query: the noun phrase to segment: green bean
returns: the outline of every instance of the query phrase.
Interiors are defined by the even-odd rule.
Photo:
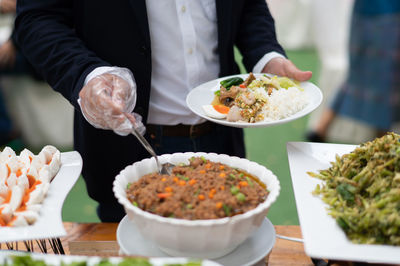
[[[328,169],[321,170],[317,173],[307,172],[311,177],[321,179],[324,184],[318,184],[312,194],[319,196],[328,206],[328,214],[332,216],[344,231],[349,239],[355,243],[400,245],[400,136],[394,133],[389,133],[382,137],[362,144],[350,153],[342,156],[336,156],[335,160]]]

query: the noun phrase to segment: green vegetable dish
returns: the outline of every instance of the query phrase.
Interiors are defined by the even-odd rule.
[[[322,200],[328,205],[329,214],[334,218],[350,240],[355,243],[374,244],[400,245],[400,135],[389,133],[382,137],[360,145],[351,153],[336,157],[336,161],[331,163],[331,167],[317,173],[307,172],[310,176],[318,178],[324,181],[322,186],[318,185],[312,194],[321,196]]]
[[[120,262],[116,263],[112,263],[109,259],[103,259],[97,263],[93,264],[90,264],[85,261],[79,261],[68,263],[61,262],[60,266],[91,266],[89,265],[98,266],[149,266],[153,265],[148,259],[144,258],[123,258]],[[52,264],[48,264],[43,260],[39,259],[35,259],[28,255],[23,256],[10,256],[6,261],[2,262],[0,260],[0,265],[9,266],[53,266]],[[169,264],[165,264],[162,266],[201,266],[203,262],[199,261],[190,261],[186,263]]]

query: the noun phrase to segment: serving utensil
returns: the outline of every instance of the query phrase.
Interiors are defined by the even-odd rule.
[[[158,159],[157,155],[152,147],[148,142],[136,129],[134,125],[134,121],[131,115],[124,113],[125,117],[132,123],[132,129],[131,133],[137,138],[142,145],[154,158],[156,162],[158,171],[160,174],[167,175],[171,175],[172,173],[172,169],[174,165],[167,163],[161,164]]]

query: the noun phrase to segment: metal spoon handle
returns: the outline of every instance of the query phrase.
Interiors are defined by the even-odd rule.
[[[155,152],[151,146],[145,138],[133,127],[132,132],[132,133],[139,141],[148,152],[155,158],[158,170],[160,172],[162,167],[159,161]]]
[[[142,145],[154,158],[156,162],[158,170],[158,172],[161,172],[162,167],[155,152],[152,147],[148,142],[136,129],[128,114],[124,113],[125,117],[132,123],[132,129],[131,133],[137,138]]]

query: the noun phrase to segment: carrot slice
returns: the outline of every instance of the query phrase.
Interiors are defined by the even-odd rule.
[[[16,172],[16,176],[19,177],[21,174],[22,176],[22,172],[21,169],[18,169]]]
[[[157,194],[158,198],[163,199],[170,197],[172,194],[173,193],[159,193]]]
[[[2,203],[4,204],[9,203],[11,199],[12,193],[11,188],[8,192],[7,197],[6,197],[4,202]]]

